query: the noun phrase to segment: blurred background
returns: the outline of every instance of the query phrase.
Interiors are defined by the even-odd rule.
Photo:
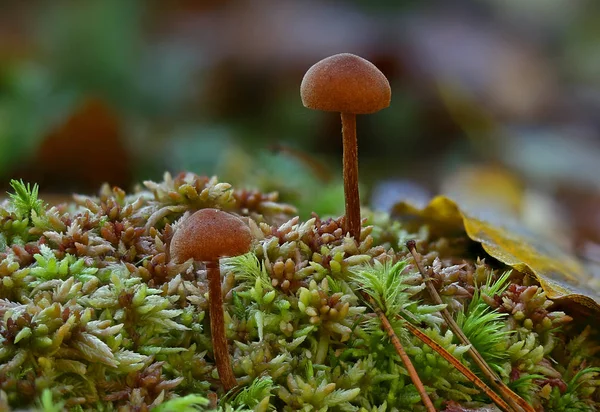
[[[363,204],[385,211],[401,199],[423,206],[434,194],[447,193],[462,206],[488,216],[503,216],[562,244],[589,261],[600,261],[600,3],[593,0],[434,0],[425,2],[292,0],[178,1],[139,0],[39,1],[0,0],[0,182],[6,191],[10,177],[38,183],[47,196],[77,192],[94,193],[103,182],[129,189],[144,179],[161,179],[165,170],[213,175],[237,185],[281,192],[282,200],[299,205],[300,213],[342,214],[340,115],[304,109],[298,92],[302,76],[313,63],[332,54],[351,51],[375,63],[389,79],[392,87],[392,107],[375,114],[357,118]]]

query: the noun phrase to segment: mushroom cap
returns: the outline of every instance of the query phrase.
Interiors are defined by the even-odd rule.
[[[247,253],[250,249],[252,238],[249,227],[239,218],[229,213],[217,209],[207,208],[197,211],[183,221],[172,237],[170,248],[171,259],[179,263],[184,262],[191,258],[197,261],[213,262],[222,257],[231,257]]]
[[[388,80],[378,68],[370,62],[358,56],[346,52],[328,57],[314,64],[306,73],[301,84],[301,97],[304,107],[319,110],[358,114],[367,114],[376,112],[390,105],[391,95],[391,90]]]

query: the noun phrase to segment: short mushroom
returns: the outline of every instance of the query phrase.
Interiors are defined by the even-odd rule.
[[[328,57],[314,64],[306,73],[301,84],[301,99],[305,107],[318,110],[341,112],[343,143],[343,167],[345,202],[345,209],[344,230],[352,236],[359,243],[361,230],[360,207],[358,184],[358,161],[356,131],[356,114],[371,114],[389,106],[391,98],[391,90],[388,80],[378,68],[367,60],[352,54],[343,53]]]
[[[210,324],[214,355],[219,377],[226,391],[237,385],[229,357],[228,346],[225,331],[223,301],[219,261],[220,257],[232,257],[247,253],[250,249],[252,238],[249,227],[239,218],[226,212],[210,208],[199,210],[182,222],[180,227],[176,230],[171,241],[170,248],[171,259],[178,263],[182,263],[190,259],[205,262],[207,270],[209,297],[209,306]]]

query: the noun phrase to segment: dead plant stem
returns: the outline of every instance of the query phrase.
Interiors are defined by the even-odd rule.
[[[426,391],[424,386],[418,375],[418,374],[389,321],[381,309],[377,304],[366,292],[362,292],[363,297],[371,306],[381,321],[383,329],[386,331],[398,355],[399,355],[405,366],[413,383],[417,389],[428,412],[435,412],[436,410]]]
[[[475,363],[490,382],[493,387],[502,395],[515,411],[535,412],[535,409],[522,398],[505,385],[502,381],[489,366],[483,358],[470,342],[459,326],[454,320],[447,309],[443,308],[441,313],[448,326],[463,345],[470,345],[468,352]],[[416,250],[416,242],[413,240],[409,240],[406,245],[414,259],[415,263],[423,278],[430,295],[434,303],[438,305],[444,304],[436,289],[428,272],[424,271],[420,256]]]

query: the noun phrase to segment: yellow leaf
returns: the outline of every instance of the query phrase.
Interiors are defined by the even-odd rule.
[[[592,282],[592,276],[577,260],[550,242],[535,237],[510,222],[491,222],[489,218],[474,217],[462,209],[452,200],[443,196],[437,196],[423,210],[406,203],[395,204],[392,214],[411,225],[428,225],[433,236],[455,236],[465,233],[472,240],[481,244],[483,248],[490,256],[519,271],[535,276],[549,298],[557,301],[574,302],[600,313],[600,292],[589,286]]]

